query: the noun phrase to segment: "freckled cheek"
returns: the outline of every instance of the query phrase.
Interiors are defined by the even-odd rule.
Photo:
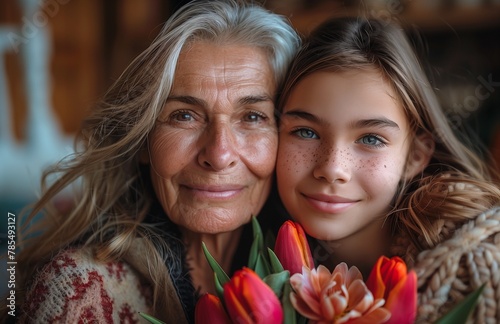
[[[387,185],[392,186],[397,184],[401,178],[402,174],[402,163],[403,163],[400,159],[393,156],[387,157],[375,157],[367,159],[360,159],[356,160],[355,165],[356,170],[361,174],[367,179],[371,179],[369,182],[377,186],[383,185]]]
[[[296,181],[308,174],[310,169],[312,169],[317,162],[317,154],[315,150],[311,148],[305,148],[293,143],[287,143],[286,141],[282,141],[279,145],[277,165],[277,171],[278,181],[284,182],[293,180]]]

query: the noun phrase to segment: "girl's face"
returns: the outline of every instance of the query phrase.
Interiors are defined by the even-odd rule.
[[[284,107],[280,129],[277,167],[278,189],[285,206],[293,218],[302,224],[308,234],[320,240],[338,240],[355,236],[365,239],[370,239],[369,233],[378,233],[404,172],[409,148],[409,125],[403,109],[391,87],[377,71],[364,70],[349,72],[316,72],[306,77],[295,86]]]

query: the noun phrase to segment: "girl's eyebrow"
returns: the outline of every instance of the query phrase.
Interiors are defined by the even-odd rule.
[[[304,119],[311,122],[316,123],[321,123],[321,120],[315,115],[304,111],[298,110],[291,110],[293,111],[288,111],[281,116],[284,117],[291,117],[295,118]]]
[[[386,127],[400,129],[399,125],[395,122],[385,117],[379,117],[377,118],[372,118],[368,119],[358,120],[352,123],[352,127],[355,128],[376,127],[380,128],[384,128]]]
[[[399,125],[395,122],[385,117],[377,117],[373,118],[358,120],[354,121],[350,126],[352,128],[366,128],[370,127],[385,128],[394,128],[400,130]],[[289,116],[295,118],[303,119],[313,123],[320,124],[325,123],[319,117],[313,114],[300,110],[294,110],[286,112],[281,116],[285,117]]]

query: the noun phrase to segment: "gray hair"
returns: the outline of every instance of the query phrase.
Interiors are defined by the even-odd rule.
[[[285,17],[270,12],[258,4],[239,0],[198,1],[187,3],[170,17],[159,34],[149,47],[134,60],[110,89],[105,97],[101,106],[103,113],[107,116],[96,114],[94,122],[101,124],[87,127],[93,137],[97,128],[107,133],[97,137],[100,142],[111,134],[119,132],[118,136],[128,144],[116,146],[129,148],[129,153],[138,150],[138,146],[145,138],[150,131],[168,96],[174,80],[177,63],[181,51],[194,41],[202,40],[219,44],[237,44],[253,46],[263,49],[267,54],[278,89],[283,83],[288,66],[301,44],[300,38]],[[107,127],[102,123],[104,119],[111,119],[111,115],[116,115],[116,122],[107,124],[112,127],[106,131]],[[120,131],[120,125],[126,127]]]

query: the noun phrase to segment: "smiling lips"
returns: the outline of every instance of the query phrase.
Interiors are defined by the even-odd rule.
[[[244,187],[240,185],[233,185],[231,184],[227,185],[205,186],[189,185],[190,186],[185,185],[180,187],[190,191],[194,198],[200,199],[219,200],[227,200],[232,199],[242,192]]]
[[[334,214],[339,213],[343,211],[357,203],[358,201],[338,196],[321,194],[303,194],[303,196],[309,204],[311,206],[315,209],[321,212],[330,213]]]

